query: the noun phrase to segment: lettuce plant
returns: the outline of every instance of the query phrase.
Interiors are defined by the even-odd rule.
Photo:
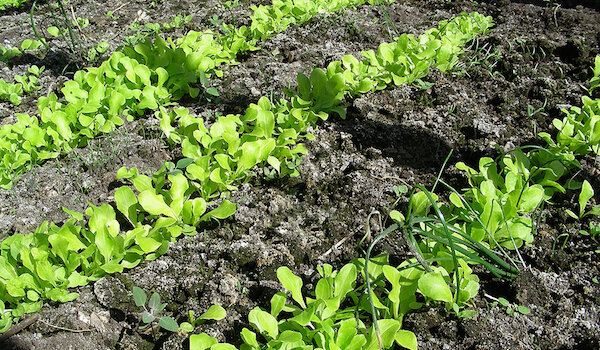
[[[14,105],[20,105],[23,94],[23,85],[19,83],[11,83],[7,82],[0,78],[0,100],[5,100],[10,102]]]
[[[5,47],[2,45],[0,45],[0,62],[8,63],[7,62],[12,58],[20,56],[22,53],[19,49],[15,48],[9,48]]]

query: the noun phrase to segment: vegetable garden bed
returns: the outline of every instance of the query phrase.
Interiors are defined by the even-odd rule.
[[[600,13],[589,3],[454,2],[364,1],[247,3],[210,1],[200,4],[173,2],[95,4],[91,3],[23,4],[2,13],[0,119],[0,206],[2,331],[20,331],[2,344],[9,348],[170,349],[287,348],[366,349],[389,348],[582,348],[599,347],[600,209],[597,205],[600,128],[598,94]],[[61,23],[61,5],[71,28]]]

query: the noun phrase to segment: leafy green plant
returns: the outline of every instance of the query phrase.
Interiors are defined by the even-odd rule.
[[[95,61],[98,57],[107,52],[109,48],[109,44],[105,41],[102,41],[97,44],[93,47],[88,50],[87,56],[87,60],[90,62]]]
[[[21,103],[21,99],[23,95],[23,85],[18,83],[8,83],[2,79],[0,79],[0,100],[5,100],[9,101],[14,105],[18,105]]]
[[[188,333],[193,332],[194,329],[208,320],[223,320],[226,316],[226,312],[224,308],[219,305],[212,305],[209,309],[200,315],[201,316],[196,317],[193,311],[188,311],[189,322],[185,322],[181,323],[179,327],[183,331]]]
[[[567,159],[574,159],[575,156],[582,156],[592,153],[596,155],[600,155],[600,99],[593,99],[584,95],[582,98],[583,107],[572,107],[568,110],[564,109],[562,110],[566,115],[562,120],[558,119],[553,119],[553,125],[558,132],[555,140],[546,132],[539,133],[539,136],[547,142],[551,151],[562,156]]]
[[[600,205],[595,205],[588,211],[586,211],[586,207],[589,202],[594,196],[594,191],[590,183],[585,179],[581,186],[581,190],[578,199],[578,203],[580,209],[578,215],[569,209],[565,211],[568,215],[576,219],[580,219],[586,216],[591,215],[600,216]]]
[[[2,62],[6,63],[11,59],[19,56],[22,54],[21,51],[16,48],[7,48],[1,45],[0,46],[0,62]]]
[[[155,292],[150,296],[149,301],[145,291],[135,285],[133,288],[133,297],[136,305],[143,308],[144,310],[141,315],[141,319],[143,324],[139,329],[143,329],[156,323],[159,327],[172,332],[176,332],[180,329],[177,323],[171,316],[159,316],[166,306],[166,303],[161,303],[161,298],[159,294]]]
[[[497,245],[512,249],[516,249],[525,243],[530,244],[533,239],[533,222],[528,215],[538,209],[545,197],[545,188],[541,185],[531,181],[532,173],[530,169],[531,160],[519,149],[505,156],[500,164],[489,158],[481,158],[479,164],[479,172],[459,162],[455,167],[467,173],[471,187],[464,195],[468,202],[468,206],[453,193],[450,197],[453,207],[450,213],[458,216],[466,222],[471,222],[469,229],[470,236],[477,241],[486,240],[492,248]],[[478,213],[479,221],[473,221],[471,209]],[[555,170],[561,174],[566,171],[558,166]]]
[[[113,13],[113,11],[107,11],[105,15],[108,18],[113,20],[117,20],[118,16]]]
[[[162,25],[162,30],[165,31],[171,31],[182,27],[191,21],[192,17],[191,15],[184,16],[180,15],[176,15],[178,16],[173,17],[170,22],[164,22]]]
[[[0,0],[0,11],[10,8],[17,8],[27,1],[25,0]]]
[[[600,85],[600,56],[596,56],[594,63],[594,67],[592,67],[593,75],[593,76],[590,80],[590,86],[588,92],[591,95],[595,89],[599,87]]]
[[[284,293],[277,293],[272,297],[269,312],[258,307],[249,312],[248,321],[252,329],[244,328],[240,335],[244,344],[239,349],[287,349],[292,348],[309,349],[314,347],[336,349],[377,349],[378,343],[372,326],[368,326],[370,309],[364,295],[360,290],[365,287],[359,283],[360,260],[346,265],[336,272],[330,265],[319,266],[318,270],[321,277],[317,283],[311,298],[302,294],[303,281],[286,267],[280,267],[277,271],[277,277],[282,284],[291,294],[291,304]],[[400,329],[401,319],[390,318],[378,320],[378,324],[384,331],[381,338],[385,349],[391,348],[394,343],[409,349],[416,349],[417,345],[416,338],[412,332]],[[191,350],[216,349],[237,349],[229,344],[218,344],[216,339],[203,333],[190,336],[190,346]],[[393,314],[394,305],[401,306],[398,302],[394,303],[391,299],[395,298],[393,293],[389,299],[382,299],[382,308]],[[378,256],[377,260],[383,264],[376,269],[380,276],[385,268],[395,269],[387,263],[387,256]],[[393,286],[399,292],[401,287],[399,283]]]
[[[580,230],[579,233],[585,236],[588,236],[594,239],[600,238],[600,224],[596,224],[590,221],[589,226],[589,230]]]
[[[511,303],[506,299],[502,297],[498,298],[495,298],[488,295],[486,295],[489,299],[495,300],[491,303],[491,307],[494,307],[498,305],[498,304],[505,308],[506,313],[510,315],[515,315],[519,313],[523,315],[527,315],[531,313],[530,309],[522,305],[519,305]]]
[[[76,20],[72,20],[72,25],[77,27],[80,29],[82,29],[88,27],[90,24],[89,18],[85,17],[86,18],[77,17]]]

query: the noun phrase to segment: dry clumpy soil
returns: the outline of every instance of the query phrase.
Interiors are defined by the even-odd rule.
[[[234,216],[196,236],[179,240],[161,258],[78,289],[79,299],[65,304],[46,304],[39,313],[40,320],[2,344],[2,349],[182,349],[188,346],[184,336],[174,333],[159,333],[157,338],[138,329],[139,315],[131,296],[132,285],[158,292],[168,304],[166,313],[184,322],[188,309],[200,314],[213,304],[223,304],[229,314],[225,320],[202,326],[202,330],[222,340],[238,343],[237,333],[247,324],[247,312],[257,305],[265,306],[273,293],[280,289],[274,273],[281,264],[291,267],[309,285],[314,281],[317,265],[325,262],[338,267],[360,255],[355,248],[365,232],[366,217],[376,209],[383,213],[395,200],[394,185],[431,185],[447,153],[454,149],[451,164],[461,160],[473,166],[481,156],[497,156],[501,151],[528,144],[541,144],[535,133],[549,129],[552,118],[562,118],[561,108],[580,104],[594,57],[600,53],[600,7],[597,1],[434,1],[400,0],[389,6],[363,6],[336,14],[320,15],[304,26],[293,27],[261,44],[262,50],[241,57],[241,65],[225,68],[224,78],[210,82],[221,92],[218,100],[181,101],[192,113],[210,118],[216,113],[238,113],[261,96],[283,96],[284,88],[294,88],[296,73],[324,66],[346,54],[358,54],[404,32],[418,34],[463,11],[475,11],[492,16],[496,24],[492,31],[471,45],[459,70],[445,75],[433,70],[425,80],[426,87],[402,86],[348,101],[348,119],[333,118],[320,125],[301,165],[299,178],[267,181],[259,175],[232,195],[239,208]],[[403,326],[417,334],[420,349],[598,349],[600,340],[600,263],[599,242],[577,233],[590,224],[567,219],[564,210],[577,208],[574,195],[556,198],[556,205],[544,210],[534,244],[520,251],[528,267],[513,281],[501,281],[481,272],[481,290],[475,302],[478,313],[473,319],[457,320],[439,307],[426,307],[406,317]],[[89,204],[111,203],[114,189],[120,185],[114,174],[121,166],[136,167],[142,172],[155,172],[164,161],[178,160],[180,150],[167,148],[152,117],[141,119],[60,158],[36,167],[22,176],[11,190],[0,190],[0,237],[29,232],[46,220],[62,223],[67,217],[60,207],[81,211]],[[89,18],[90,27],[83,29],[88,42],[108,41],[112,50],[122,43],[133,20],[162,23],[179,14],[193,16],[191,23],[169,35],[178,36],[187,30],[212,28],[216,19],[240,25],[249,23],[250,5],[268,3],[247,1],[230,11],[213,1],[106,2],[71,0],[75,16]],[[34,113],[36,97],[59,89],[77,64],[58,50],[41,59],[29,54],[0,65],[0,77],[6,80],[24,72],[30,64],[45,65],[41,90],[16,107],[0,101],[0,124],[12,122],[15,112]],[[16,46],[34,35],[27,23],[30,2],[19,9],[0,13],[0,44]],[[529,315],[508,315],[505,308],[493,304],[485,295],[505,298],[532,311]],[[398,261],[409,256],[400,242],[389,238],[378,246]],[[466,179],[452,166],[444,172],[443,179],[461,188]],[[47,5],[42,3],[35,18],[41,26],[48,22]],[[595,162],[589,159],[586,171],[593,175]],[[106,17],[107,10],[114,10],[115,18]],[[344,244],[335,244],[348,236]]]

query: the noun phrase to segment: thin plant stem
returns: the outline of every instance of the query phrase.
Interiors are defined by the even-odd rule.
[[[36,6],[37,0],[34,0],[31,7],[30,14],[30,21],[33,32],[37,39],[45,46],[48,51],[50,51],[50,48],[45,39],[41,37],[37,31],[34,21],[33,15]]]

